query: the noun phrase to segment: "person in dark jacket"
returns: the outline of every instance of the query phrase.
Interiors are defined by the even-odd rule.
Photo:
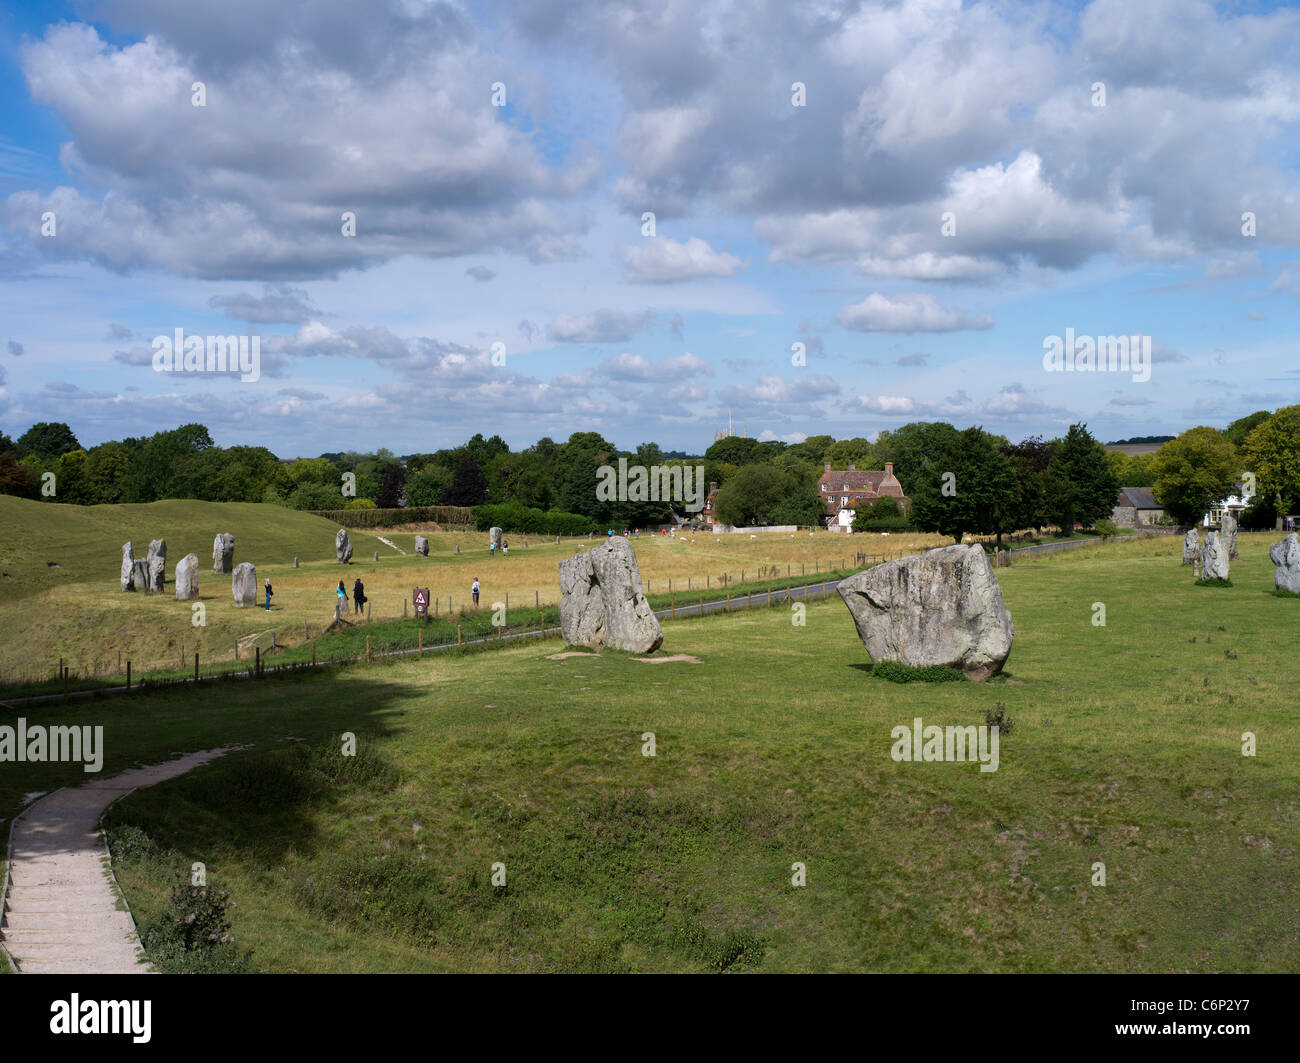
[[[265,600],[265,607],[266,611],[270,611],[271,607],[271,600],[273,593],[271,582],[268,577],[264,582]]]
[[[363,583],[359,577],[354,583],[352,595],[353,601],[353,609],[354,613],[364,613],[364,607],[366,600]]]

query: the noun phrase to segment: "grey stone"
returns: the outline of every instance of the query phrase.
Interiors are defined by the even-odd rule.
[[[415,551],[418,556],[423,556],[427,557],[429,553],[428,539],[425,537],[415,536]]]
[[[151,564],[155,557],[161,557],[165,563],[167,552],[165,540],[158,539],[150,541],[147,554],[147,559]]]
[[[1269,553],[1270,560],[1275,564],[1275,589],[1300,593],[1300,540],[1296,533],[1292,533],[1271,547]]]
[[[490,530],[490,543],[493,547],[500,548],[503,531],[503,529],[496,527],[492,527]]]
[[[148,578],[147,590],[150,594],[163,594],[165,589],[165,555],[155,555],[147,560]]]
[[[960,669],[970,680],[981,681],[1000,672],[1012,648],[1014,628],[989,561],[982,547],[954,545],[875,566],[840,581],[838,590],[852,616],[860,638],[874,663],[890,660],[916,667],[939,665]]]
[[[293,562],[293,566],[298,569],[299,566],[299,557],[295,556]]]
[[[1182,565],[1192,565],[1199,557],[1201,547],[1198,530],[1193,527],[1186,534],[1184,541],[1182,560]]]
[[[662,630],[644,593],[635,554],[630,542],[622,536],[614,536],[592,549],[561,562],[559,568],[561,591],[560,614],[562,634],[567,644],[589,646],[596,649],[606,646],[635,653],[651,653],[662,644]]]
[[[336,554],[337,560],[341,563],[349,563],[353,555],[353,547],[346,529],[340,528],[336,534]]]
[[[196,555],[192,553],[187,555],[178,562],[175,569],[175,596],[177,600],[193,600],[199,597],[197,578],[198,559]]]
[[[232,592],[235,607],[256,606],[258,588],[254,564],[244,562],[235,567],[232,576]]]
[[[134,561],[133,544],[129,541],[122,545],[122,554],[120,576],[120,585],[123,592],[134,590],[133,579]]]
[[[214,538],[213,553],[213,574],[228,574],[232,572],[233,566],[233,554],[235,539],[231,533],[220,533]]]
[[[1229,560],[1238,560],[1237,539],[1238,524],[1230,511],[1225,511],[1221,520],[1220,538],[1226,549]]]
[[[1208,531],[1201,557],[1201,579],[1220,579],[1227,580],[1229,576],[1229,560],[1227,548],[1220,540],[1219,533],[1215,531]]]
[[[145,559],[135,559],[132,568],[132,589],[143,592],[147,592],[149,588],[149,562]]]

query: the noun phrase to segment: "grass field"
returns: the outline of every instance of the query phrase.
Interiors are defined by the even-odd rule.
[[[239,740],[255,747],[128,798],[111,813],[121,880],[138,918],[148,919],[194,860],[236,899],[235,934],[259,969],[274,971],[1294,971],[1300,963],[1300,735],[1296,713],[1298,600],[1273,596],[1268,535],[1243,535],[1230,589],[1194,587],[1176,538],[1099,546],[998,571],[1018,634],[1004,677],[986,684],[892,684],[870,676],[846,608],[837,601],[809,604],[805,628],[781,608],[666,625],[663,654],[690,653],[702,662],[645,663],[617,653],[552,660],[558,643],[159,693],[41,710],[50,722],[106,725],[106,772]],[[980,724],[999,701],[1015,723],[993,774],[968,764],[893,762],[890,730],[901,723]],[[0,775],[0,814],[10,818],[25,793],[85,781],[76,766],[8,764]],[[337,755],[343,731],[356,733],[362,754],[352,761]],[[1257,736],[1258,756],[1241,756],[1244,731]],[[806,864],[807,886],[791,886],[793,863]],[[492,864],[505,864],[507,886],[491,886]],[[642,756],[643,733],[654,732],[658,756]],[[1107,885],[1092,886],[1094,862],[1105,863]],[[1094,626],[1095,602],[1106,604],[1106,626]]]
[[[401,616],[415,586],[429,586],[441,613],[465,608],[474,576],[482,580],[481,606],[508,600],[512,607],[559,602],[558,563],[595,542],[509,534],[510,555],[489,558],[486,533],[430,533],[430,557],[414,556],[414,532],[383,532],[392,548],[371,533],[352,531],[354,563],[340,566],[334,556],[334,523],[276,506],[173,501],[142,505],[73,507],[0,496],[0,632],[0,685],[16,686],[57,678],[60,658],[78,676],[119,676],[119,658],[132,661],[135,675],[165,667],[190,667],[196,651],[204,664],[234,660],[237,640],[242,658],[252,656],[254,647],[296,646],[318,636],[333,618],[336,584],[341,577],[350,595],[354,579],[362,578],[375,620]],[[844,535],[821,532],[813,536],[698,536],[676,540],[647,535],[635,541],[647,593],[694,591],[716,585],[726,575],[730,584],[775,575],[823,572],[849,562],[855,551],[898,554],[944,543],[937,535]],[[259,581],[270,577],[275,592],[272,611],[233,607],[229,577],[211,573],[211,543],[219,530],[235,534],[235,562],[254,561]],[[157,596],[119,591],[120,547],[129,538],[142,558],[151,537],[168,542],[167,593]],[[197,553],[204,626],[194,627],[191,603],[174,600],[174,565],[188,552]]]

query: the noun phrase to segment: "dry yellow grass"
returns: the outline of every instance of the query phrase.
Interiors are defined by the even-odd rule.
[[[253,556],[259,585],[269,577],[274,587],[273,611],[233,607],[228,577],[213,575],[205,564],[200,565],[199,586],[205,614],[203,626],[193,626],[191,604],[174,600],[169,565],[167,595],[121,594],[110,554],[101,579],[60,583],[17,600],[0,600],[0,675],[10,682],[56,676],[60,658],[78,674],[116,675],[119,653],[137,670],[192,661],[197,650],[204,661],[231,660],[236,641],[241,641],[241,655],[270,644],[272,631],[280,645],[295,645],[318,635],[333,616],[338,579],[343,579],[350,597],[354,579],[362,578],[374,620],[401,616],[415,586],[428,586],[440,613],[466,607],[474,577],[481,578],[481,608],[509,599],[510,605],[556,604],[559,598],[558,563],[600,541],[508,534],[509,554],[490,557],[485,532],[430,532],[430,557],[416,557],[412,531],[383,531],[398,550],[379,543],[368,534],[353,534],[356,549],[352,563],[345,566],[328,560],[266,563]],[[682,592],[685,596],[719,584],[725,574],[731,584],[805,573],[808,577],[851,562],[856,552],[898,556],[951,542],[938,535],[805,533],[800,534],[640,536],[633,541],[647,593]]]

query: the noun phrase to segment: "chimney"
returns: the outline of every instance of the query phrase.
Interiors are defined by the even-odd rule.
[[[832,471],[832,463],[828,461],[824,463],[824,472],[828,474]]]
[[[894,475],[892,462],[886,462],[884,468],[886,478],[892,478]]]

